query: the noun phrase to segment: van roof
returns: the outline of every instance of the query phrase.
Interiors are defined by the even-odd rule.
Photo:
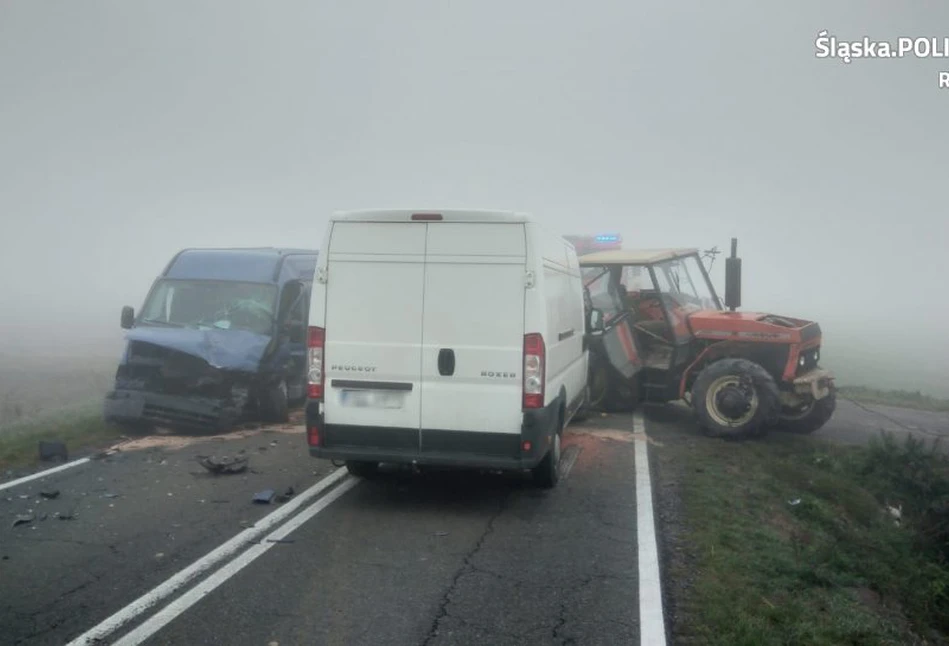
[[[410,222],[413,214],[438,214],[442,216],[441,220],[451,222],[474,222],[519,223],[533,222],[533,218],[526,213],[510,211],[472,209],[368,209],[338,212],[333,215],[333,221],[368,222]]]
[[[166,278],[177,279],[218,280],[265,283],[282,283],[288,280],[311,280],[315,268],[318,252],[314,250],[286,248],[259,247],[255,248],[190,248],[179,251],[171,260],[162,275]]]

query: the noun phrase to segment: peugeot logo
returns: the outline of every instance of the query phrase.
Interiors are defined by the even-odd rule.
[[[365,372],[370,373],[376,371],[378,367],[372,366],[344,365],[336,364],[331,366],[331,371],[348,372]]]

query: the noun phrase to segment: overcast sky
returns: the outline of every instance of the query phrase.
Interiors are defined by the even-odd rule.
[[[843,40],[949,36],[949,6],[944,2],[563,2],[470,0],[465,2],[93,1],[0,0],[0,345],[21,344],[67,324],[69,337],[116,335],[121,305],[140,306],[149,284],[174,252],[186,246],[319,246],[326,219],[333,210],[369,207],[475,207],[528,210],[564,234],[618,230],[631,246],[726,246],[736,235],[744,261],[744,307],[816,318],[838,337],[878,330],[895,339],[906,332],[949,356],[945,323],[949,314],[945,249],[949,239],[949,90],[938,90],[938,70],[949,70],[949,59],[853,60],[817,59],[814,39],[822,28]]]

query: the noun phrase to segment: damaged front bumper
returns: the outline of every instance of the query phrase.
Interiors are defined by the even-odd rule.
[[[200,429],[222,430],[232,427],[242,416],[243,408],[230,401],[206,397],[155,393],[146,391],[122,390],[116,389],[106,395],[103,412],[106,421],[121,424],[146,424],[160,426]]]
[[[830,395],[834,380],[834,376],[830,371],[822,369],[813,369],[798,377],[793,380],[794,394],[801,396],[809,396],[816,400],[824,399]]]

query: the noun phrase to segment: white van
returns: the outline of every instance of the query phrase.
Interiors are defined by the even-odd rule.
[[[339,213],[330,220],[315,272],[309,316],[309,379],[306,421],[310,451],[314,457],[344,460],[351,473],[369,477],[382,462],[410,464],[522,470],[531,469],[542,486],[552,487],[558,482],[561,432],[588,397],[584,304],[579,264],[573,246],[558,235],[545,231],[527,215],[507,212],[451,210],[432,212],[388,210]]]

